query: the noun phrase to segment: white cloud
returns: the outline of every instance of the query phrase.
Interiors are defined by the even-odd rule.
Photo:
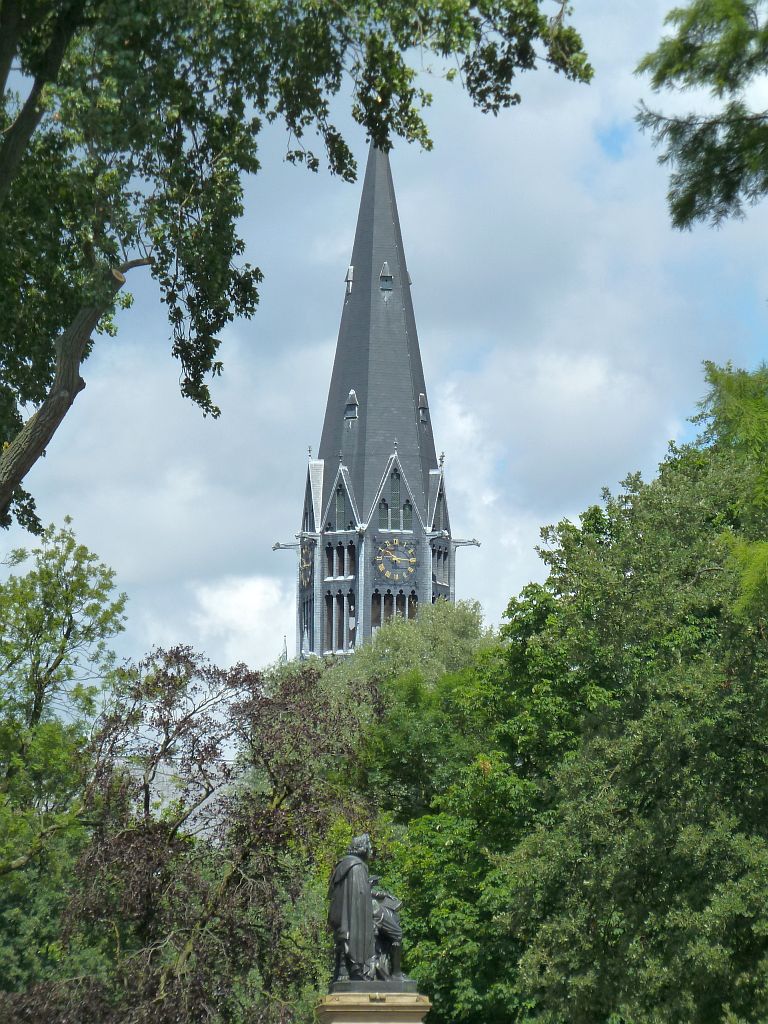
[[[211,584],[200,584],[193,589],[198,607],[192,614],[192,625],[206,650],[214,648],[223,651],[223,662],[230,665],[240,661],[250,665],[262,666],[276,659],[282,649],[283,637],[287,638],[288,649],[292,656],[295,642],[295,596],[292,587],[276,578],[254,576],[250,577],[228,577]]]
[[[146,588],[136,612],[130,614],[126,642],[121,643],[121,651],[138,656],[155,646],[168,647],[187,643],[224,668],[243,661],[251,667],[262,668],[276,660],[283,650],[283,638],[287,638],[288,651],[292,655],[295,642],[295,611],[293,587],[280,577],[223,575],[210,582],[189,581],[166,592],[157,588]]]

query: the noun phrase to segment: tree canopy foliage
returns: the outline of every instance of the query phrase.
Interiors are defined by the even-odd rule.
[[[259,135],[262,125],[280,120],[288,130],[287,158],[317,168],[316,138],[333,172],[352,180],[356,163],[331,114],[333,97],[350,90],[352,116],[378,145],[388,146],[392,134],[430,146],[422,111],[430,101],[416,70],[425,58],[437,61],[441,72],[458,75],[476,106],[491,113],[519,102],[516,77],[544,63],[570,78],[586,82],[592,76],[578,34],[569,23],[566,0],[457,4],[453,0],[331,3],[234,0],[1,0],[0,13],[0,324],[0,509],[7,523],[10,505],[26,526],[36,526],[32,501],[18,488],[84,385],[79,368],[91,349],[93,330],[115,330],[111,315],[128,269],[148,265],[168,310],[172,353],[181,363],[181,391],[209,414],[218,415],[208,382],[223,369],[218,354],[221,331],[235,316],[252,316],[258,300],[259,269],[243,262],[244,243],[237,226],[243,211],[243,175],[259,171]]]
[[[751,1021],[765,1016],[765,860],[768,836],[763,779],[766,768],[766,605],[748,589],[737,554],[761,543],[765,533],[763,429],[768,402],[763,369],[751,374],[708,367],[711,392],[701,415],[706,429],[698,443],[671,450],[650,484],[633,475],[579,518],[544,530],[541,553],[550,573],[544,583],[528,585],[510,604],[498,643],[482,650],[463,672],[427,682],[412,671],[385,684],[379,720],[364,738],[360,766],[379,803],[388,878],[405,900],[410,969],[435,1001],[435,1019],[448,1022],[667,1024],[682,1021]]]
[[[153,652],[139,665],[114,666],[104,646],[123,616],[109,573],[65,531],[50,531],[30,570],[0,593],[9,699],[0,706],[3,890],[0,899],[0,1016],[10,1021],[68,1019],[98,1022],[307,1022],[330,969],[331,949],[325,927],[327,874],[354,831],[371,830],[382,883],[403,898],[407,969],[432,999],[439,1024],[749,1024],[768,1015],[766,969],[768,832],[767,579],[761,562],[768,518],[765,495],[766,375],[710,366],[699,441],[671,449],[650,483],[635,474],[582,515],[543,529],[541,552],[549,574],[514,597],[498,634],[484,630],[477,605],[437,603],[414,622],[394,620],[343,663],[300,662],[259,674],[239,665],[225,673],[185,647]],[[27,623],[46,622],[33,653],[12,639],[22,611]],[[62,628],[75,645],[51,677],[46,668]],[[37,728],[28,723],[36,686],[44,704]],[[74,594],[77,628],[62,627]],[[90,673],[99,677],[97,691],[83,688]]]
[[[0,731],[0,1016],[4,1021],[163,1022],[283,1020],[285,1006],[307,1004],[325,976],[324,891],[331,862],[363,807],[333,779],[339,759],[350,756],[355,733],[342,702],[324,691],[315,669],[297,667],[269,677],[239,666],[224,672],[187,648],[153,652],[139,664],[116,665],[107,643],[122,626],[124,597],[114,595],[113,573],[76,541],[69,527],[46,530],[38,550],[13,555],[14,566],[32,563],[24,575],[12,575],[0,589],[0,655],[2,659]]]
[[[656,50],[644,56],[637,71],[649,75],[653,90],[706,90],[715,102],[714,110],[709,103],[699,112],[669,115],[643,105],[637,118],[642,128],[650,131],[655,144],[664,147],[659,161],[672,167],[668,196],[673,225],[687,229],[699,220],[719,224],[727,218],[743,216],[745,206],[757,203],[768,193],[768,112],[750,103],[750,88],[764,84],[768,70],[768,4],[763,0],[691,0],[687,4],[673,8],[665,20],[674,33],[664,37]]]

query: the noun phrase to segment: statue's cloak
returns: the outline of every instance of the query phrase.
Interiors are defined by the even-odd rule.
[[[338,862],[331,876],[329,887],[329,905],[328,923],[334,934],[335,944],[345,943],[348,958],[360,967],[361,971],[373,961],[375,949],[372,899],[367,865],[362,859],[354,855],[347,855]]]

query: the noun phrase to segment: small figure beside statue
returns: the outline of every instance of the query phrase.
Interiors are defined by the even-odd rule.
[[[330,879],[328,924],[333,933],[335,950],[331,991],[382,989],[393,991],[416,991],[416,983],[403,974],[401,961],[403,936],[399,916],[402,902],[381,886],[377,876],[369,876],[368,863],[374,853],[368,833],[353,838],[346,853],[336,865]]]

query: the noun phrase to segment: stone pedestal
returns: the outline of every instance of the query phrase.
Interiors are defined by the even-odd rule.
[[[390,992],[369,990],[362,992],[332,992],[320,999],[315,1009],[318,1024],[420,1024],[431,1006],[428,998],[415,992]]]

